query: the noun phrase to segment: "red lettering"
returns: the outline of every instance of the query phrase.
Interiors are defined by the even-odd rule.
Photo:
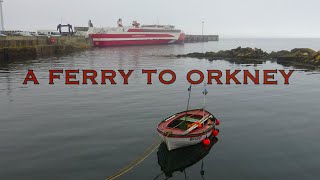
[[[108,80],[112,83],[110,84],[116,84],[116,81],[115,83],[114,79],[116,76],[116,72],[112,70],[101,70],[102,74],[101,75],[101,84],[106,84],[106,79],[110,79]],[[111,73],[111,75],[107,76],[106,77],[106,73]]]
[[[252,81],[253,82],[255,83],[253,84],[259,84],[259,70],[255,70],[255,76],[252,75],[249,70],[244,70],[244,84],[248,84],[248,76]]]
[[[79,73],[79,70],[66,70],[65,73],[66,73],[65,80],[66,81],[65,84],[70,85],[79,85],[79,81],[78,80],[76,81],[72,81],[69,79],[76,79],[76,75],[74,74],[70,74],[73,73]]]
[[[97,84],[98,84],[95,79],[97,76],[97,72],[94,70],[83,70],[83,83],[81,84],[87,84],[87,81],[88,79],[91,80],[92,84],[96,85]],[[88,75],[89,72],[91,75]]]
[[[144,74],[147,73],[147,83],[148,85],[152,84],[152,73],[155,73],[156,75],[157,71],[156,69],[150,70],[148,70],[142,69],[142,73]]]
[[[123,84],[128,84],[128,79],[134,70],[129,70],[127,74],[125,74],[124,70],[118,70],[123,78],[124,80]]]
[[[220,79],[222,76],[222,72],[219,70],[207,70],[208,72],[208,84],[212,84],[212,79],[216,79],[214,80],[218,83],[216,84],[223,84]],[[217,76],[213,76],[212,73],[217,73]]]
[[[199,84],[203,82],[204,78],[204,74],[199,70],[192,70],[188,72],[187,77],[187,81],[192,84]],[[191,75],[195,74],[194,73],[198,74],[200,76],[199,80],[195,81],[194,82],[191,78]]]
[[[236,75],[242,70],[236,70],[231,74],[230,75],[230,70],[226,70],[226,84],[230,84],[230,80],[232,79],[236,84],[242,84],[240,82],[236,77]]]
[[[60,75],[53,75],[56,73],[63,73],[63,69],[59,69],[61,70],[49,70],[49,84],[54,84],[53,80],[56,79],[60,79]]]
[[[159,81],[164,84],[168,85],[169,84],[173,84],[171,83],[175,82],[176,78],[176,74],[171,70],[164,70],[160,72],[159,77]],[[167,73],[171,75],[171,80],[167,81],[163,79],[163,75]]]
[[[263,70],[264,74],[264,84],[272,84],[277,85],[277,81],[269,81],[269,79],[274,79],[274,74],[270,75],[268,74],[271,73],[277,73],[277,70]]]
[[[28,81],[33,81],[34,84],[39,84],[39,83],[33,71],[34,70],[28,70],[28,72],[24,80],[23,84],[27,84]]]
[[[284,70],[279,70],[280,74],[281,73],[285,80],[284,84],[289,84],[289,79],[292,74],[294,71],[295,70],[289,70],[289,72],[287,75]]]

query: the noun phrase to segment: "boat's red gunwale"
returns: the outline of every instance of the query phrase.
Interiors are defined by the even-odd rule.
[[[184,135],[182,134],[184,131],[180,129],[167,127],[170,123],[178,119],[187,114],[190,115],[199,116],[203,116],[203,109],[193,109],[195,110],[190,110],[177,113],[167,118],[160,123],[157,128],[158,132],[164,136],[171,137],[187,138],[201,136],[208,133],[208,132],[213,130],[214,126],[209,125],[205,125],[204,127],[191,131],[191,133]],[[205,115],[213,116],[213,121],[215,121],[215,117],[210,113],[211,112],[205,111]],[[171,132],[171,134],[167,135],[169,134],[166,132]]]

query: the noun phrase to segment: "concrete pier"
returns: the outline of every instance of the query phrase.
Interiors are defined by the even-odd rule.
[[[217,35],[186,35],[185,42],[186,43],[201,42],[215,41],[219,41],[219,36]]]
[[[92,39],[78,36],[70,36],[54,37],[50,38],[46,37],[35,37],[13,36],[8,36],[4,37],[0,37],[0,62],[22,59],[33,59],[39,57],[59,55],[65,53],[92,48],[93,46]],[[186,35],[185,43],[199,42],[218,41],[220,36],[216,35]]]
[[[12,36],[5,37],[0,37],[0,62],[21,59],[32,59],[38,57],[51,56],[80,50],[87,49],[92,47],[92,40],[88,38],[80,37],[54,37],[50,38],[46,37],[34,37]]]

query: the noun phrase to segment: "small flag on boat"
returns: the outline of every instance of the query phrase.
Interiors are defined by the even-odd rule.
[[[207,89],[205,88],[202,93],[205,95],[209,94],[208,93]]]
[[[188,89],[188,91],[191,91],[191,84]]]

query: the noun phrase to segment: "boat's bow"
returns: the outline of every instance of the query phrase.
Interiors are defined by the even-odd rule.
[[[165,142],[169,150],[175,149],[199,143],[200,142],[211,135],[212,131],[215,127],[216,118],[209,112],[202,109],[193,109],[195,110],[190,110],[178,113],[166,119],[159,124],[157,129],[164,142]]]

